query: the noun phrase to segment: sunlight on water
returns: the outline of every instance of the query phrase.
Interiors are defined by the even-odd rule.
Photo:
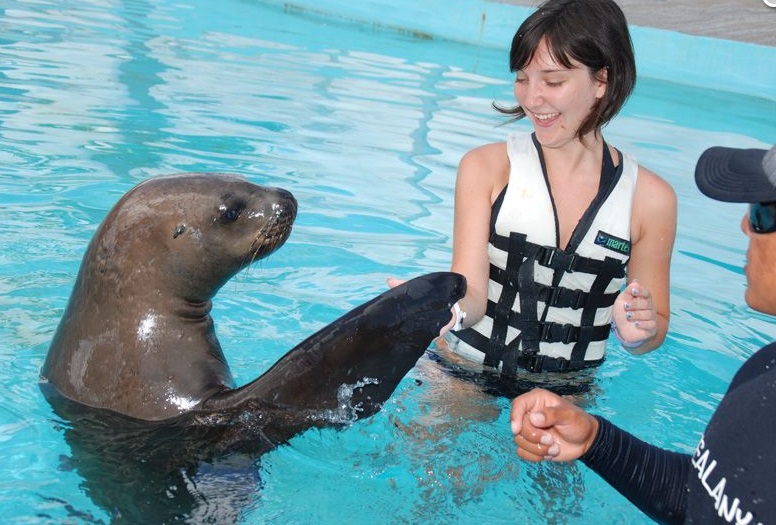
[[[88,241],[107,211],[124,192],[147,177],[183,171],[226,171],[293,192],[299,202],[299,215],[289,242],[275,254],[236,277],[222,289],[213,306],[219,336],[238,384],[254,379],[293,346],[351,308],[384,291],[386,276],[408,277],[449,268],[455,170],[462,153],[481,143],[502,140],[508,131],[529,129],[520,123],[503,127],[490,102],[512,100],[506,51],[473,48],[296,16],[241,0],[30,2],[12,0],[0,7],[0,158],[5,173],[0,178],[0,438],[4,460],[0,468],[0,505],[7,523],[106,523],[113,511],[92,501],[84,479],[76,472],[59,423],[39,391],[37,374],[67,300]],[[341,430],[310,431],[262,458],[233,493],[221,493],[225,507],[238,508],[242,523],[650,523],[582,465],[529,465],[516,460],[509,432],[507,399],[495,399],[444,373],[433,360],[423,358],[379,414]],[[679,197],[680,212],[672,278],[672,327],[665,346],[651,355],[635,359],[614,345],[598,374],[596,394],[585,402],[643,438],[689,452],[739,363],[776,333],[773,323],[743,304],[745,241],[738,228],[743,206],[713,204],[696,191],[692,177],[695,159],[708,146],[767,147],[774,138],[775,101],[643,79],[623,112],[606,130],[606,139],[673,183]],[[221,463],[192,479],[213,486],[247,472]],[[349,421],[354,410],[345,391],[339,422]]]

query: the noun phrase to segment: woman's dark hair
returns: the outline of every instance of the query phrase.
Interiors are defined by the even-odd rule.
[[[606,70],[606,91],[603,97],[597,101],[588,117],[581,124],[576,135],[581,138],[590,131],[599,130],[617,114],[633,90],[636,79],[636,72],[633,48],[625,16],[617,4],[611,0],[547,0],[522,23],[513,38],[509,58],[510,71],[516,73],[531,61],[542,39],[546,37],[550,53],[557,62],[565,67],[572,68],[572,59],[586,66],[592,75],[599,80],[603,80],[602,71]],[[526,115],[521,106],[507,108],[494,103],[496,111],[513,116],[516,121]]]

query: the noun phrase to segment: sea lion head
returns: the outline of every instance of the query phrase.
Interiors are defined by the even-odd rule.
[[[246,266],[273,253],[289,238],[298,205],[293,196],[285,190],[256,185],[238,176],[214,173],[185,173],[151,179],[141,183],[125,195],[115,206],[95,236],[84,262],[86,268],[107,280],[116,279],[111,285],[119,289],[135,283],[147,290],[150,282],[162,283],[167,292],[192,302],[209,300],[229,279]]]
[[[187,173],[151,179],[137,185],[120,199],[95,233],[83,259],[73,291],[51,345],[41,374],[59,393],[82,404],[107,409],[142,419],[164,419],[181,413],[218,391],[233,387],[233,380],[216,335],[210,314],[212,298],[225,283],[241,269],[277,250],[289,237],[298,207],[293,196],[285,190],[256,185],[238,176],[214,173]]]

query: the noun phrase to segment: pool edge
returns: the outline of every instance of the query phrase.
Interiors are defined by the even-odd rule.
[[[640,76],[670,81],[703,88],[736,93],[772,100],[776,94],[776,48],[763,45],[681,33],[675,31],[632,25],[631,30]],[[253,0],[259,3],[273,5],[288,10],[373,26],[415,35],[422,38],[437,38],[472,45],[507,49],[515,30],[522,20],[532,12],[533,8],[483,0],[469,0],[457,2],[456,9],[449,9],[449,3],[442,0],[425,0],[418,2],[407,0],[394,0],[388,9],[384,0],[363,0],[357,3],[349,3],[344,0]]]

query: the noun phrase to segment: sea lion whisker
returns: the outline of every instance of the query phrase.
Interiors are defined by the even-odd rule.
[[[273,217],[273,219],[262,225],[262,227],[253,239],[249,250],[246,256],[247,266],[252,265],[259,257],[262,248],[268,247],[265,243],[266,239],[266,232],[270,230],[276,222]],[[269,246],[269,251],[275,250],[276,246]]]

